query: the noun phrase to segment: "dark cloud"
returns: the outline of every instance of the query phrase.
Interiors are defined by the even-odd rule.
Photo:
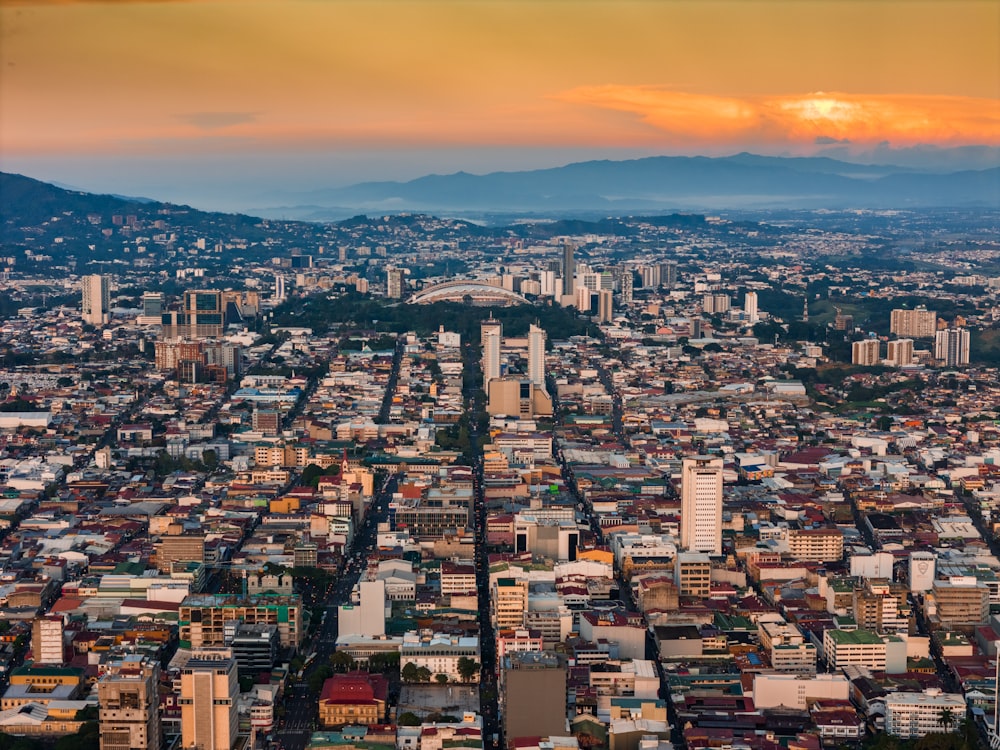
[[[827,136],[816,136],[814,143],[818,145],[850,144],[851,142],[849,138],[838,139]]]

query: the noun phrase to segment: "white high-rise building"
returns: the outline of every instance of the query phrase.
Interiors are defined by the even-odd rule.
[[[613,315],[613,292],[608,289],[602,289],[598,291],[598,322],[605,323],[611,322]]]
[[[528,343],[528,376],[534,386],[545,390],[545,349],[546,335],[545,330],[532,323],[529,328]]]
[[[105,325],[110,322],[110,277],[96,274],[83,277],[81,281],[82,299],[82,318],[84,322],[96,326]]]
[[[935,358],[941,361],[945,366],[950,367],[968,365],[970,357],[970,332],[964,328],[950,328],[936,332],[935,345]]]
[[[274,297],[275,301],[282,301],[286,298],[285,283],[285,277],[279,274],[275,274],[274,293]]]
[[[696,456],[682,459],[681,546],[683,550],[702,552],[715,556],[721,556],[723,479],[723,459],[707,456]]]
[[[483,358],[482,362],[484,390],[488,391],[488,385],[491,380],[501,378],[501,363],[502,323],[492,317],[481,323],[481,339],[483,350]]]
[[[913,339],[905,338],[887,342],[887,361],[894,366],[902,366],[911,365],[913,361]]]
[[[864,339],[864,340],[853,342],[852,347],[852,364],[863,366],[874,366],[880,364],[880,343],[878,339]]]
[[[351,604],[341,605],[339,609],[339,632],[344,635],[349,635],[370,637],[385,636],[386,605],[387,601],[385,580],[381,580],[363,581],[359,584],[360,598],[358,604]]]
[[[36,618],[32,624],[32,635],[31,639],[33,660],[35,664],[64,664],[64,625],[62,616],[57,614],[48,614]]]
[[[936,554],[932,552],[918,551],[910,553],[909,562],[909,577],[910,591],[914,593],[930,591],[934,586],[936,571]]]
[[[387,270],[387,290],[386,297],[397,299],[402,298],[405,284],[405,269],[399,268],[391,268]]]
[[[229,648],[195,650],[191,658],[181,669],[180,697],[182,736],[182,747],[206,750],[229,750],[237,738],[239,719],[237,701],[240,692],[237,674],[237,665]]]
[[[744,304],[744,314],[747,321],[751,324],[757,323],[759,319],[758,306],[758,296],[756,292],[750,291],[745,293]]]

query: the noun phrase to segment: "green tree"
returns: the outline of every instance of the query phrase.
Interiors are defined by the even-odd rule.
[[[314,488],[318,485],[319,477],[323,475],[324,471],[323,468],[316,464],[309,464],[302,470],[301,481],[302,485],[308,485]]]
[[[481,665],[473,659],[465,656],[459,658],[457,665],[457,670],[463,682],[471,682],[475,676],[481,670]]]
[[[416,674],[417,682],[428,683],[430,682],[432,675],[431,671],[425,667],[418,667],[416,670]]]
[[[330,658],[331,666],[335,672],[346,672],[354,670],[357,666],[354,658],[348,653],[341,651],[336,651]]]
[[[413,662],[409,662],[402,667],[400,676],[403,681],[407,683],[413,683],[418,681],[417,668]]]
[[[420,726],[422,722],[419,716],[418,716],[412,712],[406,711],[397,718],[397,725],[402,726]]]
[[[446,684],[449,680],[448,676],[444,674],[439,673],[434,676],[435,681],[441,684]]]
[[[942,708],[938,716],[938,720],[946,732],[950,731],[950,728],[955,725],[955,713],[949,708]]]

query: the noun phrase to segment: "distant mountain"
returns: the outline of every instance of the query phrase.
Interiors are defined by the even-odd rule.
[[[295,204],[269,210],[290,218],[322,215],[323,210],[418,211],[528,211],[539,214],[580,210],[604,210],[610,212],[740,208],[833,208],[1000,207],[1000,168],[946,173],[919,172],[905,167],[851,163],[825,157],[768,157],[744,153],[729,157],[653,157],[624,161],[588,161],[548,169],[475,175],[463,172],[447,175],[430,175],[406,182],[370,182],[337,189],[314,191],[296,196],[294,202],[303,204],[301,212]]]

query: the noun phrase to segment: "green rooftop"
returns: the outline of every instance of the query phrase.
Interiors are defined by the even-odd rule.
[[[861,629],[850,631],[831,629],[824,632],[836,645],[866,645],[883,644],[883,639],[871,631]]]

